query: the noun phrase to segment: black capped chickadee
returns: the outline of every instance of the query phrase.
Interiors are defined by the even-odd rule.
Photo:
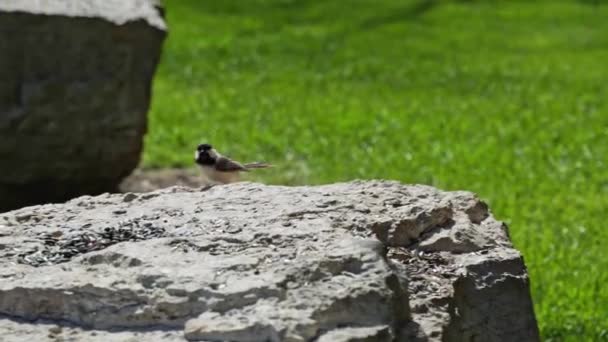
[[[234,161],[220,154],[209,144],[199,144],[195,153],[195,162],[200,165],[204,175],[212,182],[224,184],[231,183],[239,181],[240,172],[247,172],[251,169],[266,168],[273,166],[262,162],[257,162],[242,164],[236,161]]]

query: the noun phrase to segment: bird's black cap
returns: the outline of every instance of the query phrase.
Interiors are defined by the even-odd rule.
[[[198,151],[207,151],[212,149],[212,146],[210,144],[204,143],[206,144],[202,144],[198,145],[197,150]]]

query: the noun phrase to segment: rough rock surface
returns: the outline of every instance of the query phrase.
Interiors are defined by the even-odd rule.
[[[150,89],[165,33],[165,26],[158,3],[152,0],[2,0],[0,7],[0,212],[28,204],[60,201],[83,194],[93,194],[113,190],[138,164],[147,123],[146,116],[150,100]]]
[[[495,220],[484,203],[469,192],[444,192],[428,186],[410,186],[384,181],[355,182],[311,187],[287,187],[242,183],[198,189],[175,187],[143,194],[108,194],[76,198],[66,203],[29,207],[0,215],[0,328],[6,341],[61,339],[65,341],[139,340],[154,341],[538,341],[539,337],[528,287],[528,278],[521,255],[511,246],[505,225]]]

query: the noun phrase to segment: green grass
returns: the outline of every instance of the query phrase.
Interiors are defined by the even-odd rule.
[[[418,6],[416,2],[397,0],[222,0],[165,0],[170,31],[155,83],[144,161],[146,167],[191,166],[194,144],[206,140],[236,159],[270,161],[280,166],[260,173],[255,180],[281,184],[315,184],[363,178],[384,178],[432,185],[445,189],[473,190],[489,202],[495,215],[509,224],[516,247],[523,252],[530,274],[535,308],[544,340],[608,340],[608,228],[605,223],[608,201],[608,4],[590,5],[591,1],[426,1],[436,6]]]

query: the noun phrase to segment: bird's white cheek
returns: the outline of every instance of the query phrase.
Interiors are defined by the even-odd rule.
[[[199,155],[199,153],[200,152],[196,151],[195,150],[194,155],[195,160],[197,160]]]

